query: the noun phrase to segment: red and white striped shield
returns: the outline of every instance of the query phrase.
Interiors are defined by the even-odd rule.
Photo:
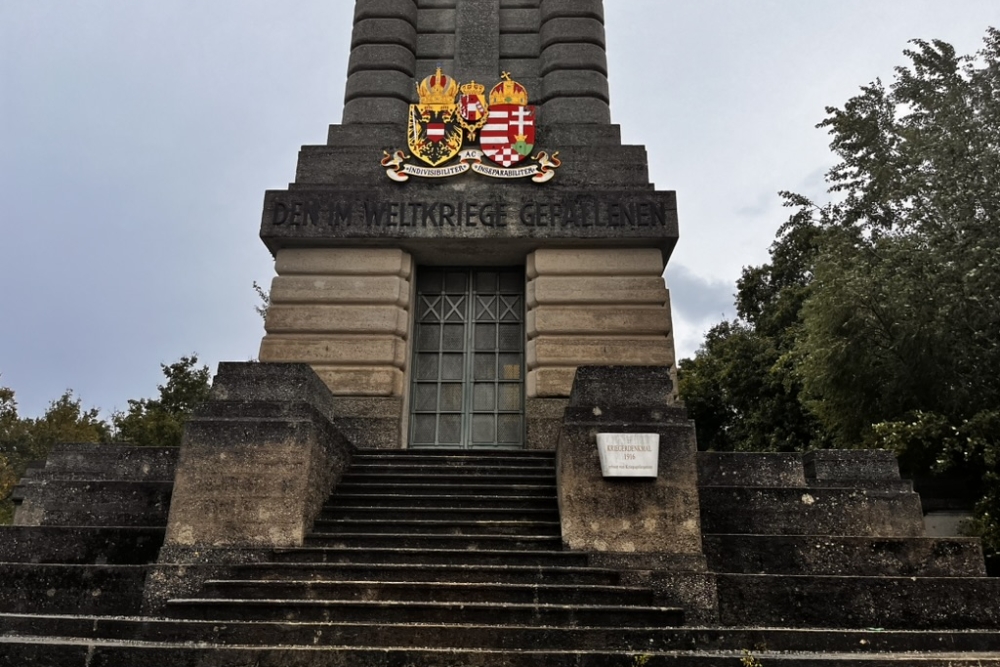
[[[480,144],[484,154],[501,166],[510,167],[519,163],[529,157],[534,146],[536,133],[535,121],[536,117],[536,107],[508,104],[490,105],[488,122],[481,131]]]

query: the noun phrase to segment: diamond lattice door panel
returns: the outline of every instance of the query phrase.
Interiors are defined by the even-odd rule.
[[[419,268],[417,286],[410,435],[410,447],[521,449],[524,442],[524,268],[483,270]]]

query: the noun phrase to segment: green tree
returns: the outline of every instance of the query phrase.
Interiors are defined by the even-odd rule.
[[[973,56],[960,56],[944,41],[915,41],[905,53],[910,64],[897,68],[890,86],[874,81],[840,108],[828,108],[825,122],[838,163],[827,175],[832,201],[822,204],[785,192],[786,204],[796,210],[772,247],[770,264],[744,270],[737,299],[740,321],[713,330],[696,359],[682,361],[681,392],[697,420],[707,414],[707,437],[729,448],[773,449],[774,442],[762,442],[760,427],[777,430],[800,422],[813,437],[812,443],[849,447],[888,447],[895,450],[905,471],[918,474],[944,470],[981,474],[983,493],[975,528],[992,551],[1000,548],[1000,218],[1000,30],[988,29],[983,49]],[[773,409],[775,385],[766,382],[766,375],[781,377],[781,385],[806,413]],[[746,419],[744,427],[733,426],[725,420]]]
[[[809,292],[813,267],[824,237],[830,233],[827,227],[814,221],[810,210],[805,206],[782,227],[770,250],[771,262],[760,266],[745,268],[737,286],[736,303],[738,319],[712,327],[694,358],[682,360],[679,366],[680,393],[697,426],[699,447],[719,451],[796,451],[825,446],[826,437],[817,420],[800,402],[801,384],[794,349],[801,327],[801,308]],[[799,197],[788,194],[789,204],[803,204]]]
[[[1000,405],[1000,196],[1000,32],[989,29],[984,49],[976,56],[958,56],[947,43],[917,41],[907,53],[912,65],[899,68],[889,89],[875,81],[840,109],[828,109],[829,117],[822,124],[833,136],[831,147],[842,161],[828,174],[831,190],[843,199],[826,208],[829,217],[843,232],[830,238],[817,262],[810,295],[804,306],[804,330],[798,341],[806,401],[843,446],[874,442],[873,424],[902,419],[916,411],[939,413],[955,424]]]
[[[38,418],[23,418],[18,415],[14,392],[7,388],[0,387],[0,523],[9,523],[13,515],[13,504],[10,497],[13,490],[31,461],[45,460],[53,444],[61,442],[107,442],[110,437],[109,427],[99,416],[99,409],[84,410],[81,400],[74,397],[72,391],[68,390],[59,398],[51,402],[44,414]]]
[[[160,364],[167,383],[158,386],[159,399],[129,399],[127,411],[115,413],[111,419],[116,433],[114,439],[142,446],[176,446],[180,444],[184,424],[198,405],[207,400],[210,389],[210,372],[207,366],[197,367],[198,359],[196,355],[182,357],[179,361],[169,365]]]

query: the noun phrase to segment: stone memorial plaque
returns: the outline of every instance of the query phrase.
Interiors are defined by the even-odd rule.
[[[658,477],[658,464],[659,434],[598,433],[597,440],[602,469],[603,477],[631,477],[654,478]]]

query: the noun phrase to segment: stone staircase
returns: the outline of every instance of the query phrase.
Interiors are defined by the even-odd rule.
[[[682,625],[683,615],[680,609],[656,607],[650,589],[622,585],[616,572],[586,567],[586,556],[562,552],[556,498],[554,456],[550,453],[503,452],[473,455],[418,451],[358,455],[301,548],[275,552],[273,563],[233,567],[231,579],[207,581],[201,598],[170,600],[169,615],[191,619],[375,623],[404,625],[416,622],[458,626],[483,625],[485,634],[496,634],[501,626],[592,627],[661,627]]]
[[[683,613],[632,574],[588,565],[588,555],[561,550],[553,452],[461,452],[360,450],[301,547],[271,550],[256,562],[228,566],[188,597],[169,600],[165,615],[153,617],[93,603],[80,609],[68,596],[31,606],[26,595],[0,613],[0,666],[109,667],[153,664],[207,667],[631,667],[786,666],[791,667],[1000,666],[1000,636],[995,621],[997,581],[982,578],[981,552],[973,540],[931,540],[914,536],[914,503],[905,483],[781,479],[781,457],[701,457],[705,554],[718,584],[720,622],[685,627]],[[847,533],[891,511],[895,534],[878,536],[887,527],[875,521],[870,534],[808,535],[818,524],[836,534],[836,520]],[[106,565],[84,565],[78,557],[71,584],[92,597],[95,589],[80,585]],[[34,598],[44,598],[47,591],[27,586]],[[805,514],[799,509],[805,495],[813,496]],[[788,518],[795,512],[806,517],[796,524]]]

